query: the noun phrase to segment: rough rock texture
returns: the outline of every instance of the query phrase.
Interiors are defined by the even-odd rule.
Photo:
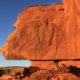
[[[32,67],[31,67],[28,69],[24,69],[23,73],[23,76],[20,74],[14,76],[10,74],[11,75],[5,75],[1,76],[1,79],[3,80],[5,76],[6,80],[10,78],[15,79],[17,78],[19,80],[22,78],[22,79],[27,80],[80,80],[80,61],[78,61],[78,59],[80,59],[80,43],[79,22],[79,0],[63,0],[63,4],[58,4],[54,3],[53,5],[49,6],[43,5],[45,6],[34,6],[28,7],[20,13],[15,24],[13,25],[15,29],[9,36],[5,43],[1,49],[1,53],[2,51],[5,58],[6,59],[12,60],[13,59],[28,59],[32,61]],[[77,61],[72,60],[75,59],[77,60]],[[13,69],[12,73],[14,71]],[[64,61],[59,61],[62,60]],[[53,61],[54,59],[54,63]]]
[[[80,0],[63,0],[64,9],[65,13],[66,20],[65,29],[66,34],[67,32],[66,36],[68,41],[66,45],[68,49],[68,53],[71,58],[75,58],[73,57],[76,56],[76,58],[80,59]]]
[[[52,69],[52,68],[56,67],[53,61],[33,61],[31,62],[32,66],[34,66],[40,68],[48,69]]]
[[[8,59],[21,59],[38,60],[46,60],[63,59],[79,59],[80,57],[79,55],[80,51],[80,35],[79,30],[80,32],[79,25],[79,21],[80,21],[78,16],[79,14],[79,4],[78,0],[75,2],[75,0],[63,0],[63,4],[54,4],[50,6],[45,6],[47,5],[41,6],[34,6],[28,7],[20,13],[17,19],[17,22],[13,25],[15,29],[10,35],[7,40],[3,47],[1,49],[5,58]],[[64,4],[64,8],[63,6]]]
[[[80,74],[79,76],[80,72],[80,68],[74,67],[76,66],[72,66],[66,67],[67,66],[58,67],[55,71],[55,68],[48,69],[35,67],[33,66],[34,67],[24,68],[23,67],[23,71],[22,68],[11,67],[7,68],[9,67],[5,68],[1,68],[0,71],[0,80],[80,80]],[[15,71],[16,69],[16,73]],[[22,71],[20,71],[21,69]],[[77,74],[76,72],[77,70]]]
[[[65,35],[64,26],[65,20],[63,7],[60,3],[60,5],[56,4],[51,5],[53,6],[35,6],[29,7],[22,11],[19,15],[17,19],[17,22],[13,25],[15,28],[15,29],[9,36],[7,40],[1,50],[2,51],[5,58],[8,59],[21,59],[38,60],[51,60],[61,58],[59,59],[63,59],[68,55],[65,52],[66,47],[65,44]],[[63,57],[63,55],[60,54],[62,54],[65,53]]]

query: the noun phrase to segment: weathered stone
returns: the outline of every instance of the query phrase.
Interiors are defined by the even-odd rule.
[[[31,62],[32,66],[33,66],[37,67],[43,69],[41,68],[46,69],[50,69],[55,68],[54,62],[52,61],[33,61]]]
[[[20,59],[37,60],[48,60],[63,59],[61,60],[68,59],[79,59],[80,57],[79,55],[80,51],[80,44],[79,46],[80,41],[79,24],[79,9],[78,1],[75,2],[75,0],[72,1],[72,0],[68,2],[68,0],[63,0],[63,4],[54,4],[50,6],[45,6],[47,5],[41,6],[34,6],[28,7],[20,13],[17,19],[17,22],[13,25],[15,28],[15,29],[10,35],[5,43],[1,49],[5,58],[6,59],[10,59],[8,60],[15,59]],[[64,4],[64,8],[63,6]]]
[[[63,39],[64,39],[65,35],[64,37],[64,30],[63,26],[65,19],[64,15],[64,11],[62,10],[60,10],[62,5],[55,4],[51,6],[35,6],[29,7],[22,11],[19,15],[17,19],[17,22],[13,25],[15,28],[15,29],[9,36],[7,40],[1,50],[2,51],[5,58],[10,60],[13,59],[21,59],[38,60],[51,60],[55,59],[60,58],[62,59],[65,58],[66,53],[65,52],[65,46],[61,43],[63,42],[64,43]],[[62,53],[65,53],[64,56],[61,56]],[[59,53],[58,49],[62,50]],[[62,48],[61,49],[62,44],[64,47]],[[60,45],[60,49],[59,47]],[[59,54],[59,57],[58,56]]]
[[[65,29],[67,41],[66,45],[67,47],[68,57],[71,58],[75,58],[80,59],[80,13],[79,15],[80,11],[80,0],[63,0],[63,4],[65,13],[66,20]]]

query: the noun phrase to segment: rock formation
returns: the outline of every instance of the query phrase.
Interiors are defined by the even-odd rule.
[[[38,61],[52,61],[50,62],[51,64],[53,60],[65,60],[80,59],[80,47],[79,43],[80,44],[79,21],[79,3],[78,1],[80,0],[63,0],[63,4],[58,4],[54,3],[53,5],[49,6],[45,5],[33,6],[28,7],[25,9],[18,15],[16,23],[13,26],[15,29],[9,36],[5,43],[1,49],[1,53],[2,51],[5,58],[6,59],[10,60],[14,59],[19,60],[23,59],[24,60]],[[32,62],[32,64],[36,65],[37,64]],[[38,62],[38,63],[39,64],[41,62]]]
[[[80,4],[79,6],[80,2],[79,0],[69,0],[71,1],[67,0],[63,0],[64,9],[65,13],[66,21],[65,27],[65,31],[67,34],[66,33],[67,40],[69,40],[67,44],[66,45],[68,48],[68,53],[71,58],[73,58],[71,56],[75,55],[76,57],[76,58],[80,59],[80,15],[79,17],[80,13]]]
[[[53,68],[49,69],[43,68],[44,69],[36,67],[30,67],[28,68],[24,67],[26,68],[20,67],[8,67],[4,68],[6,67],[0,68],[0,80],[80,80],[80,74],[79,76],[80,72],[80,68],[76,68],[75,66],[69,66],[71,67],[62,66],[64,67],[60,67],[56,70]],[[78,73],[75,73],[76,70]]]
[[[67,48],[65,44],[66,44],[66,37],[64,28],[65,20],[63,5],[62,4],[58,4],[60,5],[54,3],[53,5],[49,6],[43,5],[45,6],[34,6],[28,7],[19,14],[17,20],[15,24],[13,25],[15,29],[9,36],[7,40],[1,50],[2,51],[5,58],[10,60],[13,59],[20,59],[37,60],[46,60],[61,59],[70,58],[67,55]],[[72,57],[76,58],[75,56]]]
[[[80,58],[79,54],[80,50],[79,51],[80,45],[79,46],[80,41],[79,36],[80,36],[79,31],[79,22],[77,18],[78,17],[77,15],[78,14],[73,12],[73,11],[77,12],[75,8],[75,10],[73,10],[73,7],[70,7],[68,10],[68,7],[70,4],[67,3],[69,2],[64,2],[67,0],[63,0],[64,7],[63,9],[63,4],[54,4],[50,6],[45,6],[47,5],[41,6],[34,6],[28,7],[20,13],[17,19],[17,22],[13,25],[15,29],[9,36],[6,42],[2,48],[1,51],[2,51],[5,58],[8,59],[21,59],[38,60],[46,60],[63,59],[78,59]],[[71,5],[75,2],[73,0],[73,3]],[[75,19],[76,17],[76,21],[75,23]],[[73,16],[75,15],[76,15],[77,16]],[[75,7],[77,8],[77,6]],[[65,15],[66,13],[66,17]]]
[[[78,61],[80,59],[80,37],[79,20],[80,22],[79,13],[80,13],[79,8],[79,0],[63,0],[63,4],[59,4],[53,3],[53,5],[49,6],[45,5],[33,6],[28,7],[25,9],[18,15],[16,23],[13,26],[15,29],[9,36],[5,43],[0,50],[3,52],[4,58],[8,60],[22,60],[20,59],[27,60],[31,60],[32,62],[32,67],[27,70],[29,74],[30,75],[24,76],[25,80],[43,80],[41,79],[48,80],[52,80],[57,79],[62,80],[65,76],[66,74],[67,78],[67,79],[64,80],[71,80],[76,79],[74,80],[79,80],[80,75],[80,61]],[[72,71],[66,72],[69,69]],[[65,66],[66,68],[65,70],[64,68]],[[3,78],[5,75],[1,77]],[[59,61],[60,61],[58,65],[58,62]],[[75,74],[76,76],[72,75]],[[76,60],[78,60],[77,61],[73,61]],[[64,60],[62,61],[59,60]],[[55,76],[57,75],[58,77]],[[53,61],[54,59],[54,63]],[[63,67],[61,66],[63,65]],[[78,67],[75,67],[76,66]],[[61,68],[62,67],[62,70]],[[77,71],[74,71],[75,70]],[[30,72],[31,71],[33,72]],[[76,77],[77,76],[79,77]]]

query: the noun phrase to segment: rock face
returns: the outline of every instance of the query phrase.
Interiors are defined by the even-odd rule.
[[[16,79],[20,80],[21,78],[25,80],[64,80],[80,80],[80,61],[75,61],[72,59],[80,59],[80,38],[79,19],[79,0],[63,0],[63,4],[58,4],[54,3],[53,5],[49,6],[43,5],[45,6],[34,6],[28,7],[25,9],[18,15],[16,23],[13,25],[15,29],[9,36],[2,48],[1,47],[0,51],[3,52],[4,58],[10,60],[21,60],[21,59],[25,60],[27,59],[32,61],[32,67],[28,68],[23,68],[24,71],[20,72],[18,72],[19,74],[16,72],[14,76],[11,73],[17,71],[19,70],[14,69],[10,70],[11,74],[10,72],[9,75],[3,74],[1,72],[1,76],[0,76],[2,80],[5,78],[7,79],[5,80],[12,79]],[[61,60],[62,60],[64,61],[60,61]],[[59,60],[60,62],[58,63]],[[54,63],[53,61],[54,59]],[[19,71],[21,71],[20,69]],[[67,60],[69,61],[66,61]]]
[[[33,61],[31,62],[32,66],[33,66],[37,67],[41,69],[51,69],[56,67],[56,66],[53,61]],[[61,62],[60,64],[62,64]]]
[[[1,49],[5,58],[6,59],[10,59],[8,60],[15,59],[20,59],[37,60],[46,60],[63,59],[79,59],[80,57],[79,55],[80,51],[80,44],[79,46],[80,40],[79,26],[78,15],[79,13],[77,5],[79,4],[75,3],[74,5],[76,6],[75,9],[75,10],[72,9],[75,7],[73,7],[74,0],[70,3],[69,4],[68,0],[63,0],[63,4],[54,4],[50,6],[45,6],[47,5],[41,6],[34,6],[28,7],[19,14],[17,20],[15,24],[13,25],[15,29],[9,36],[7,40]],[[75,20],[74,15],[76,15],[76,19]],[[69,9],[68,6],[71,6]],[[76,12],[74,14],[73,10],[74,11]],[[64,3],[64,8],[63,6]]]
[[[68,53],[71,58],[72,58],[74,54],[76,57],[76,58],[80,59],[80,4],[79,6],[80,2],[79,0],[69,0],[71,1],[67,0],[63,0],[64,9],[65,13],[66,21],[65,27],[65,31],[67,34],[66,33],[67,40],[69,40],[67,44],[66,45],[68,48]],[[73,54],[70,54],[71,53]]]
[[[21,59],[38,60],[50,60],[60,58],[66,58],[60,55],[63,53],[64,53],[66,48],[65,47],[61,42],[66,43],[63,41],[65,37],[64,34],[64,30],[63,26],[65,21],[64,15],[64,11],[62,5],[54,4],[51,6],[35,6],[29,7],[22,11],[19,15],[17,19],[17,22],[13,25],[15,29],[16,30],[12,32],[9,36],[7,40],[1,50],[2,51],[5,58],[8,59]]]

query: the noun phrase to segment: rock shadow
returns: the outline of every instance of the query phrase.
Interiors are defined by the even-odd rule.
[[[78,77],[80,77],[80,68],[78,68],[75,66],[70,65],[72,66],[68,67],[70,69],[70,73],[71,73],[77,76]]]

